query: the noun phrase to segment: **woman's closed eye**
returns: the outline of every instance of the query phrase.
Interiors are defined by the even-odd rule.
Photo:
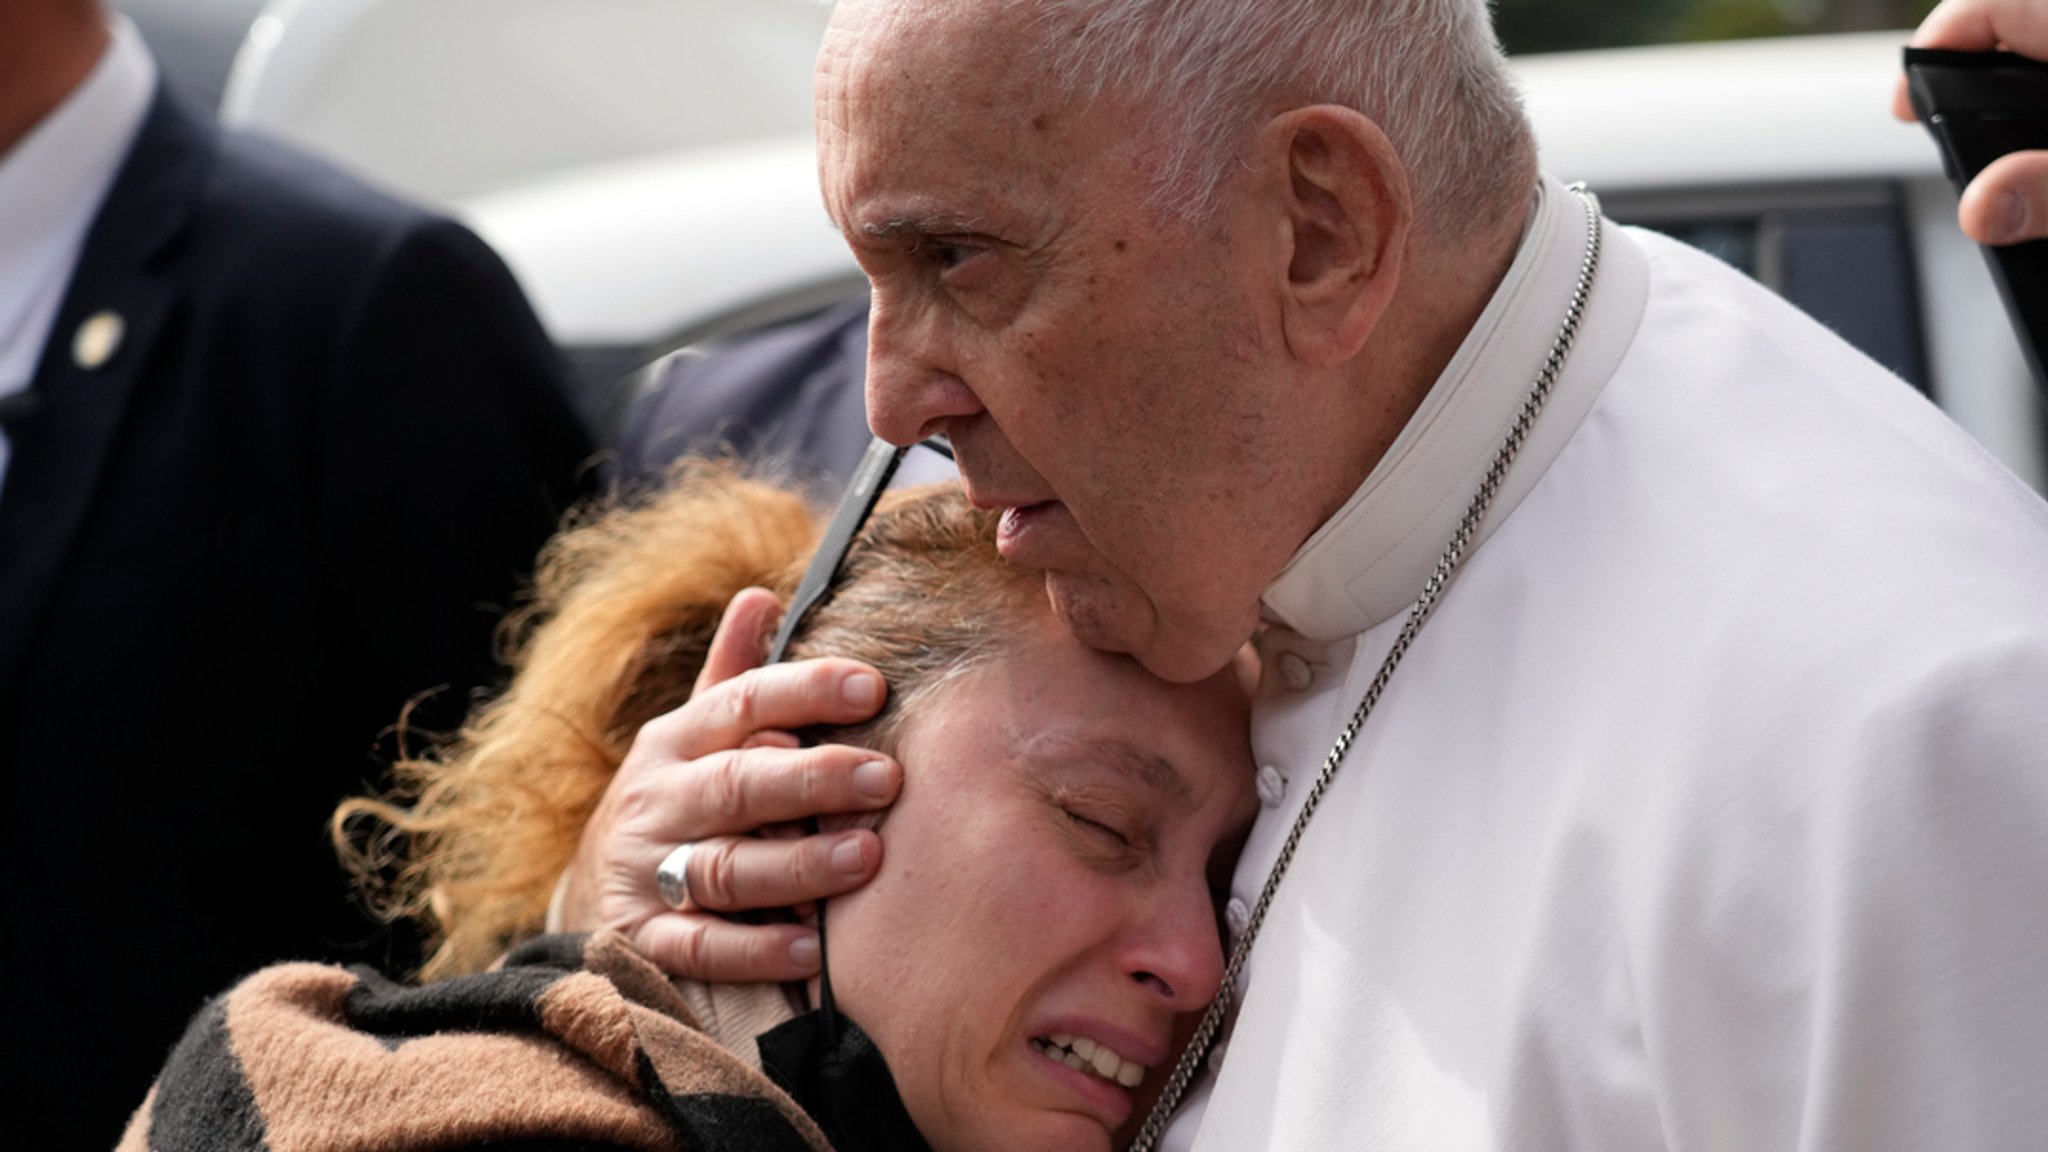
[[[1026,777],[1044,810],[1058,822],[1074,849],[1093,864],[1118,870],[1135,867],[1153,858],[1158,846],[1162,822],[1172,805],[1156,779],[1150,761],[1136,764],[1118,748],[1106,753],[1092,744],[1084,748],[1057,747],[1057,762],[1049,755],[1042,759],[1045,768]]]
[[[1062,806],[1061,810],[1072,824],[1119,847],[1131,847],[1134,843],[1130,837],[1111,824],[1094,818],[1071,807]]]

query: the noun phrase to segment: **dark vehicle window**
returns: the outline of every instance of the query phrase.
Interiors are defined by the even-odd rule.
[[[1701,248],[1774,290],[1925,393],[1928,387],[1917,287],[1905,215],[1897,191],[1886,186],[1843,189],[1732,190],[1671,197],[1614,195],[1604,198],[1611,215],[1622,222],[1641,224]]]

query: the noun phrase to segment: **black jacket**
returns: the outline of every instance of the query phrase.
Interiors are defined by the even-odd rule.
[[[27,1079],[15,1074],[15,1134],[48,1133],[58,1146],[108,1148],[195,1005],[238,974],[283,957],[383,956],[373,928],[349,907],[322,826],[337,799],[379,777],[373,748],[412,694],[440,687],[422,719],[447,727],[489,675],[493,620],[574,492],[588,443],[562,395],[559,362],[503,263],[466,229],[397,202],[281,146],[224,132],[160,91],[89,235],[28,394],[31,412],[8,427],[14,452],[0,497],[0,762],[6,776],[6,975],[38,990],[27,1002]],[[117,314],[124,332],[110,359],[88,368],[75,356],[75,333],[98,313]]]

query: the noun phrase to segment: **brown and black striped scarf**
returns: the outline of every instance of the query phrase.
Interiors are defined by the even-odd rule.
[[[659,1150],[663,1152],[833,1152],[820,1128],[791,1097],[752,1065],[705,1034],[681,992],[617,935],[542,937],[515,950],[497,970],[416,987],[391,981],[368,969],[285,963],[249,977],[197,1014],[123,1136],[120,1152],[336,1152],[353,1149],[399,1152],[446,1148]]]

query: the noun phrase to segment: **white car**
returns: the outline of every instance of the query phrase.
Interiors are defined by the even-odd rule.
[[[803,313],[863,289],[863,282],[819,204],[809,130],[810,64],[828,12],[812,0],[275,0],[251,29],[223,103],[227,119],[286,135],[463,217],[502,252],[589,389],[585,410],[603,423],[622,409],[615,383],[633,368],[678,347]],[[1886,111],[1905,32],[1555,54],[1515,62],[1548,171],[1598,190],[1610,216],[1674,233],[1756,276],[1928,393],[2018,475],[2048,492],[2048,420],[1980,254],[1954,226],[1955,199],[1924,129],[1892,122]]]

